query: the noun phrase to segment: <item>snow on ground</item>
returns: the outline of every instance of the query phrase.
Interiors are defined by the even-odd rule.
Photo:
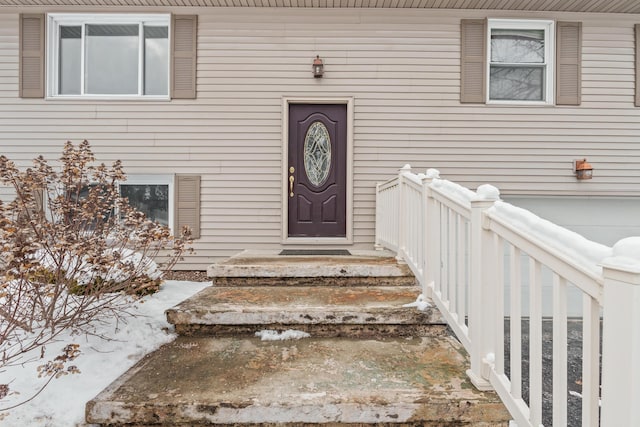
[[[111,342],[94,336],[64,336],[57,342],[48,346],[44,361],[51,360],[60,353],[62,348],[69,343],[80,344],[81,355],[69,364],[77,366],[81,373],[63,376],[54,380],[33,400],[8,412],[8,416],[0,420],[0,426],[31,427],[72,427],[78,425],[83,425],[85,404],[132,366],[146,354],[173,340],[176,336],[166,321],[164,311],[209,285],[209,282],[195,282],[165,281],[159,292],[135,303],[136,317],[128,318],[126,323],[113,321],[96,326],[96,333],[111,337]],[[47,379],[37,377],[37,366],[43,363],[42,359],[22,366],[10,367],[0,373],[0,384],[10,384],[11,390],[22,393],[8,396],[0,401],[0,407],[5,408],[24,400],[40,389]]]

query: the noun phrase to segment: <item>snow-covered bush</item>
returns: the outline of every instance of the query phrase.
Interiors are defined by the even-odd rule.
[[[146,218],[144,214],[134,209],[118,192],[118,183],[126,180],[120,160],[109,167],[103,164],[94,165],[95,160],[88,141],[75,145],[69,142],[64,147],[59,168],[54,168],[41,156],[34,160],[34,167],[22,170],[4,156],[0,156],[0,183],[13,189],[17,197],[12,202],[0,205],[0,369],[10,363],[17,363],[23,354],[35,348],[41,348],[44,357],[45,346],[64,330],[86,331],[91,323],[107,316],[126,316],[132,298],[158,290],[163,270],[170,269],[181,257],[190,242],[189,230],[185,229],[180,237],[174,237],[168,228]]]

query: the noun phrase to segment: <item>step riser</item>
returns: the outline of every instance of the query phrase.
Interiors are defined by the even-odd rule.
[[[510,422],[479,422],[454,420],[451,414],[460,413],[461,407],[452,408],[452,403],[459,406],[459,402],[431,400],[428,404],[409,404],[389,406],[385,405],[378,406],[369,404],[339,404],[326,406],[321,410],[326,414],[317,414],[317,407],[298,406],[291,408],[276,407],[236,408],[220,405],[201,405],[197,404],[167,405],[160,408],[149,406],[137,407],[115,403],[107,405],[95,405],[87,410],[95,413],[108,412],[116,420],[110,426],[125,425],[127,419],[133,418],[158,420],[160,423],[134,424],[134,426],[202,426],[206,425],[225,426],[296,426],[387,426],[391,427],[408,426],[441,427],[508,427]],[[485,404],[480,409],[474,408],[474,402],[462,402],[467,408],[466,418],[479,418],[483,415],[477,412],[493,411],[500,412],[502,404],[498,403],[492,408]],[[424,418],[420,421],[410,421],[414,413],[419,413]],[[336,413],[345,421],[335,423]],[[97,422],[91,418],[88,422]],[[133,426],[127,423],[127,427]]]
[[[180,336],[199,337],[253,337],[258,332],[264,330],[273,330],[278,331],[295,330],[309,333],[313,337],[329,338],[334,337],[347,337],[357,339],[368,339],[382,336],[393,337],[432,337],[443,336],[447,334],[447,326],[443,324],[383,325],[373,325],[369,324],[357,325],[327,325],[319,324],[311,325],[289,324],[267,324],[258,326],[252,325],[215,325],[182,324],[174,326],[176,331]]]
[[[472,422],[468,423],[435,421],[433,422],[415,421],[417,422],[396,423],[392,422],[388,423],[337,423],[333,422],[329,423],[302,423],[298,422],[292,423],[218,423],[214,424],[208,423],[197,423],[189,422],[181,425],[185,427],[197,427],[211,425],[218,427],[314,427],[510,427],[510,422]],[[176,426],[176,424],[144,424],[136,423],[132,424],[128,423],[126,424],[112,424],[108,427],[161,427]]]
[[[252,325],[256,326],[277,324],[282,325],[324,325],[328,326],[335,325],[397,325],[445,324],[439,312],[429,309],[423,313],[415,309],[404,308],[402,309],[388,309],[348,310],[344,311],[330,310],[319,312],[312,310],[295,311],[295,310],[280,311],[226,312],[191,311],[185,312],[171,309],[166,312],[169,323],[176,325],[194,324],[199,325]]]
[[[305,286],[314,287],[323,286],[346,287],[397,286],[416,286],[416,279],[412,276],[361,277],[329,277],[325,276],[311,277],[231,277],[225,276],[212,278],[214,286],[225,287],[233,287],[274,286]]]

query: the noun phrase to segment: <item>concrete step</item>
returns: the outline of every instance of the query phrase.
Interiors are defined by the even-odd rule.
[[[409,268],[403,264],[398,264],[396,259],[387,252],[381,251],[355,251],[349,256],[282,256],[272,252],[245,251],[235,256],[210,266],[206,272],[216,286],[342,286],[350,287],[357,286],[402,286],[415,285],[416,281]]]
[[[294,341],[263,342],[256,338],[181,337],[146,357],[94,399],[86,405],[87,422],[103,425],[170,426],[226,425],[333,426],[351,425],[406,426],[507,426],[510,417],[495,393],[477,391],[464,374],[469,362],[460,344],[450,336],[376,339],[311,338]]]
[[[364,337],[385,335],[390,336],[417,336],[442,333],[446,324],[439,311],[432,307],[420,312],[416,307],[402,307],[415,301],[420,291],[416,286],[337,287],[274,286],[270,287],[219,287],[211,286],[167,311],[167,320],[174,325],[178,333],[186,335],[213,335],[218,336],[254,334],[261,329],[275,329],[279,330],[294,329],[308,332],[315,336],[339,336]]]
[[[356,254],[349,256],[284,256],[245,253],[209,268],[215,284],[167,311],[167,318],[181,335],[176,340],[146,357],[94,399],[86,405],[87,423],[112,426],[303,426],[429,426],[433,427],[474,426],[478,427],[507,426],[510,417],[495,393],[480,392],[473,387],[465,374],[469,361],[460,343],[450,336],[440,312],[433,307],[422,311],[407,305],[415,302],[420,291],[408,269],[384,253]],[[261,341],[254,333],[265,329],[305,331],[312,335],[308,338],[284,341]]]

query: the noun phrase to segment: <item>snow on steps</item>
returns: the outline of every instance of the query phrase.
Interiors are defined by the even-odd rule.
[[[295,277],[296,284],[273,286],[280,278],[272,274],[276,269],[285,272],[283,259],[260,260],[236,258],[232,263],[253,266],[252,284],[260,283],[265,276],[275,279],[269,286],[215,286],[207,288],[167,312],[168,319],[182,336],[146,357],[87,405],[87,422],[102,425],[169,426],[225,425],[338,426],[348,425],[423,426],[507,426],[509,417],[495,393],[478,392],[467,379],[468,357],[459,342],[449,336],[437,309],[414,303],[420,291],[413,280],[394,259],[377,256],[368,268],[365,258],[325,260],[327,270],[321,270],[322,263],[310,259],[297,263],[284,277]],[[262,341],[255,333],[270,328],[282,331],[289,329],[300,331],[283,334],[300,340]],[[359,282],[368,286],[345,285],[342,281],[355,277],[364,278],[368,269],[384,276],[371,276]],[[409,277],[413,286],[402,286],[386,281],[390,277]],[[228,276],[243,281],[249,276],[226,266]],[[261,277],[255,265],[269,265]],[[260,333],[262,337],[277,337],[277,333]],[[304,339],[302,331],[312,336]]]

